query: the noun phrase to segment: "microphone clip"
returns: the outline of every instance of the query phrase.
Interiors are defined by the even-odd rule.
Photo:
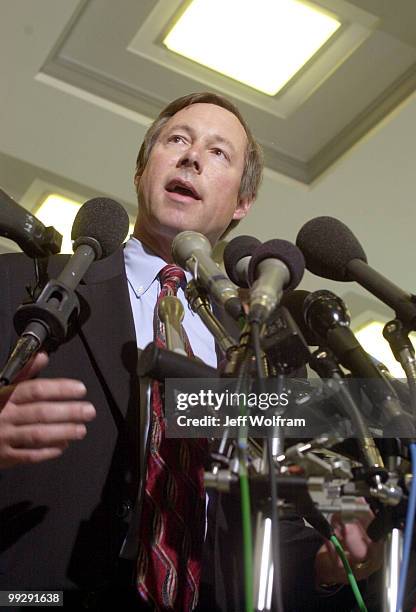
[[[14,325],[18,334],[29,333],[39,338],[40,346],[44,344],[44,348],[49,352],[56,349],[66,338],[69,325],[77,318],[80,312],[80,303],[75,291],[69,288],[59,280],[51,279],[46,284],[37,298],[36,302],[23,304],[16,310],[14,317]]]
[[[261,343],[263,349],[269,362],[281,373],[290,373],[304,367],[309,362],[310,354],[308,346],[301,332],[287,309],[283,306],[278,306],[269,318]]]

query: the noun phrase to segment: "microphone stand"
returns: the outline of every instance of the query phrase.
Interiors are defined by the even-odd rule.
[[[188,282],[185,291],[185,296],[192,311],[198,315],[206,327],[214,337],[217,344],[226,357],[223,374],[228,377],[235,377],[241,368],[244,361],[247,357],[247,348],[249,337],[247,322],[243,327],[238,345],[228,333],[225,328],[212,311],[210,300],[207,293],[194,279]],[[225,428],[219,445],[215,454],[219,457],[225,456],[229,434],[229,427]],[[214,477],[218,474],[221,464],[216,460],[211,467],[211,474],[207,472],[205,477],[207,481]]]
[[[397,611],[397,602],[399,585],[400,571],[403,547],[403,533],[398,527],[395,527],[387,534],[384,546],[383,580],[382,590],[382,612],[402,612],[401,610]]]
[[[404,517],[405,508],[398,505],[402,498],[403,490],[394,491],[393,485],[384,497],[377,497],[382,504],[373,522],[369,525],[367,532],[370,538],[376,541],[384,538],[384,555],[381,598],[382,612],[403,612],[397,609],[404,537],[401,527]],[[387,467],[392,480],[397,480],[397,475],[400,471],[399,454],[396,444],[388,441],[385,450]],[[370,496],[377,498],[376,491],[370,487]]]
[[[254,594],[255,610],[259,612],[261,611],[268,612],[272,609],[272,602],[274,571],[274,556],[273,552],[276,545],[273,538],[273,518],[272,513],[269,508],[257,510],[254,553]],[[280,465],[276,463],[277,457],[284,453],[284,438],[281,430],[275,428],[272,439],[264,438],[262,446],[262,458],[259,473],[266,477],[270,470],[273,474],[272,478],[276,478],[275,471],[280,472]],[[278,376],[278,395],[280,395],[281,381],[281,375]]]
[[[280,546],[277,487],[275,462],[273,456],[273,446],[277,456],[280,450],[284,448],[283,432],[280,430],[273,432],[277,434],[275,445],[270,438],[266,438],[263,443],[263,473],[269,473],[271,496],[271,508],[267,511],[260,510],[257,515],[257,524],[255,554],[256,569],[255,574],[255,594],[256,610],[271,610],[272,601],[274,592],[276,611],[283,612],[283,605],[281,583]],[[260,324],[256,321],[251,321],[251,337],[256,361],[258,381],[262,393],[265,387],[264,383],[267,373],[261,348],[260,339]]]
[[[388,341],[393,354],[404,370],[407,379],[409,391],[410,407],[413,418],[416,422],[416,366],[415,351],[404,325],[399,319],[395,319],[385,324],[383,331],[384,338]],[[384,551],[383,580],[383,612],[403,612],[397,609],[397,604],[400,576],[400,571],[403,552],[403,531],[397,527],[393,527],[391,531],[387,534]]]
[[[261,469],[262,474],[269,473],[272,502],[272,509],[260,509],[257,514],[256,529],[255,560],[255,594],[256,610],[263,611],[270,611],[272,606],[272,593],[274,589],[276,610],[283,610],[281,594],[279,526],[277,484],[277,479],[281,468],[277,458],[284,454],[284,433],[281,427],[275,427],[272,438],[263,439],[263,447]],[[264,387],[264,380],[268,375],[268,361],[272,363],[277,376],[277,392],[280,397],[284,380],[284,374],[288,371],[299,370],[309,359],[309,350],[295,322],[286,308],[279,306],[274,310],[274,316],[269,318],[268,324],[260,342],[260,332],[258,323],[252,322],[252,336],[257,365],[258,378],[262,391]]]
[[[416,420],[416,364],[415,351],[405,328],[400,320],[396,319],[389,322],[384,326],[383,333],[384,337],[389,343],[394,356],[400,364],[405,372],[409,387],[411,406],[411,411],[414,419]]]
[[[214,337],[218,345],[224,354],[227,354],[230,349],[236,348],[235,343],[218,319],[213,315],[209,299],[205,291],[194,282],[192,279],[187,285],[185,292],[186,298],[191,309],[197,314]]]
[[[354,432],[357,437],[358,446],[362,462],[365,467],[367,477],[372,484],[377,487],[382,487],[384,482],[387,478],[387,473],[382,458],[373,438],[370,433],[366,424],[354,399],[349,390],[347,381],[338,365],[327,350],[319,348],[311,355],[310,364],[312,368],[316,371],[326,384],[328,388],[334,391],[344,413],[350,420],[354,428]]]
[[[373,486],[370,490],[373,496],[385,504],[383,514],[388,516],[392,515],[392,506],[399,502],[399,490],[383,482],[387,477],[387,472],[380,454],[361,417],[353,399],[348,390],[343,384],[339,369],[323,349],[314,352],[311,361],[311,365],[321,376],[326,377],[330,376],[337,386],[338,397],[358,432],[358,439],[361,456],[367,475],[367,483],[372,482]],[[382,612],[402,612],[396,610],[403,543],[403,532],[398,528],[394,526],[387,533],[384,545],[383,579],[382,586]],[[398,467],[397,456],[390,455],[388,459],[388,473],[397,473]]]

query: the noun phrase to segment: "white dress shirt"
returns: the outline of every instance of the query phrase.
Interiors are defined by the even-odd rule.
[[[130,300],[133,314],[138,348],[144,349],[153,339],[153,320],[154,310],[160,289],[160,283],[157,276],[166,263],[163,259],[146,249],[139,240],[131,236],[124,248],[124,259],[129,288]],[[189,307],[182,288],[180,286],[177,295],[184,307],[185,314],[182,324],[188,336],[194,354],[207,364],[213,367],[217,367],[217,358],[214,339],[201,320]],[[185,272],[187,282],[192,278],[190,273]]]

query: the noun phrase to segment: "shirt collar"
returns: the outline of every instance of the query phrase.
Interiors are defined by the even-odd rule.
[[[152,252],[133,236],[131,236],[125,245],[124,252],[124,257],[127,279],[136,297],[139,298],[146,292],[157,278],[160,271],[166,264],[164,260]],[[193,276],[190,273],[185,271],[186,281],[189,282]]]

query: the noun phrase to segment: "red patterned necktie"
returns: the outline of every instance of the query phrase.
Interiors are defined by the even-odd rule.
[[[152,385],[152,427],[140,531],[140,541],[137,574],[138,591],[144,600],[154,605],[156,610],[182,612],[189,612],[196,607],[198,600],[202,552],[205,527],[205,493],[203,483],[203,467],[207,450],[206,440],[166,438],[163,404],[160,385],[155,380]],[[168,295],[176,295],[178,287],[185,282],[185,275],[182,269],[174,265],[166,265],[158,275],[161,287],[154,313],[154,336],[156,345],[166,347],[163,327],[158,316],[158,306],[161,299]],[[184,332],[184,340],[188,350],[189,344]]]

